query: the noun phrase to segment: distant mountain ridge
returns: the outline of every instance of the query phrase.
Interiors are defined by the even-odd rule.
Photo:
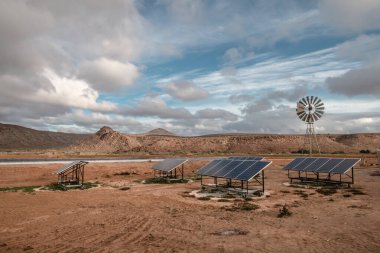
[[[297,152],[303,145],[305,140],[303,135],[259,134],[233,134],[229,135],[221,134],[188,137],[171,135],[161,135],[163,130],[153,131],[153,135],[149,134],[141,135],[130,135],[117,132],[108,127],[104,127],[94,135],[82,141],[79,145],[72,147],[73,150],[87,152],[138,153],[161,154],[201,154],[224,153],[286,153]],[[380,133],[370,133],[366,134],[325,134],[317,135],[322,152],[329,153],[357,153],[361,150],[375,150],[380,144]]]
[[[296,152],[303,147],[304,139],[304,135],[260,134],[219,134],[203,136],[195,136],[189,137],[177,136],[164,129],[155,129],[144,134],[138,134],[134,135],[122,133],[115,131],[110,127],[104,126],[94,134],[81,134],[61,133],[45,131],[40,131],[19,126],[0,123],[0,151],[17,150],[43,150],[49,149],[67,151],[95,153],[133,153],[156,154],[175,154],[182,155],[191,154],[244,153],[250,154],[269,153],[287,153]],[[318,135],[318,139],[322,152],[327,153],[358,153],[362,150],[368,150],[375,151],[380,145],[380,133],[365,133],[361,134],[322,134]]]
[[[158,128],[154,129],[144,134],[147,135],[158,135],[171,136],[175,136],[175,134],[165,129],[161,128]]]
[[[55,149],[66,148],[72,145],[76,145],[89,136],[89,134],[78,134],[57,132],[43,131],[36,130],[16,125],[8,124],[4,124],[0,123],[0,150],[30,150],[51,149]]]

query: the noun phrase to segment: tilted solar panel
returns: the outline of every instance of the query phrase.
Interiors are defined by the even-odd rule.
[[[57,170],[56,173],[57,174],[63,173],[64,172],[68,170],[77,165],[85,164],[89,163],[85,161],[74,161],[70,163],[66,165],[65,165]]]
[[[211,170],[207,171],[205,175],[210,176],[216,176],[217,172],[226,166],[233,161],[231,160],[222,160],[222,161],[212,168]]]
[[[292,170],[301,171],[306,171],[304,170],[319,158],[305,158],[305,159],[295,166]]]
[[[237,161],[232,160],[234,161],[232,161],[222,168],[215,173],[214,174],[213,176],[220,177],[224,177],[224,175],[225,175],[229,172],[233,170],[239,165],[244,162],[242,161],[235,160]]]
[[[261,160],[264,158],[262,157],[252,157],[250,156],[246,157],[240,156],[242,157],[229,157],[226,159],[233,160],[243,160],[241,161],[248,160]]]
[[[246,161],[247,160],[255,160],[259,161],[263,159],[263,157],[247,157]]]
[[[249,168],[254,165],[257,161],[243,161],[242,163],[237,166],[232,170],[223,176],[225,178],[234,178],[238,176],[238,175],[242,173]]]
[[[316,170],[316,172],[329,173],[330,173],[331,170],[334,170],[332,169],[344,160],[345,159],[336,158],[332,158]]]
[[[297,158],[295,159],[285,166],[284,167],[283,169],[287,170],[291,170],[295,168],[298,164],[305,160],[307,158]]]
[[[199,175],[204,175],[206,174],[208,170],[212,169],[215,165],[223,160],[214,160],[210,162],[201,168],[195,173]]]
[[[304,171],[310,172],[314,172],[323,165],[331,159],[329,158],[319,158],[317,159],[312,163],[308,166],[306,167]]]
[[[234,179],[246,181],[250,181],[252,179],[270,164],[272,162],[262,161],[257,161],[257,162],[253,164],[253,165],[243,172],[236,177],[234,177]]]
[[[331,170],[330,172],[333,173],[341,174],[345,173],[350,169],[356,165],[360,160],[359,158],[347,158],[345,159]]]
[[[188,159],[183,159],[169,158],[171,159],[166,159],[163,161],[159,163],[154,165],[153,168],[153,169],[166,172],[169,172],[173,170],[177,167],[186,162],[187,160]]]

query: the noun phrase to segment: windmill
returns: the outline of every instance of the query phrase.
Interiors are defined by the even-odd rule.
[[[320,154],[320,149],[315,132],[314,127],[314,122],[321,118],[324,112],[325,107],[321,99],[315,96],[306,96],[298,101],[296,111],[299,118],[304,121],[307,127],[306,129],[305,142],[304,146],[308,146],[309,150],[309,154],[311,155],[314,147],[317,149]]]

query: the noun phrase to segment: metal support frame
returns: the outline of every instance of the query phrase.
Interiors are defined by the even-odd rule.
[[[182,181],[184,178],[184,164],[182,164],[181,167],[178,166],[172,170],[168,172],[159,170],[157,170],[158,172],[158,174],[157,174],[155,169],[153,169],[154,173],[154,177],[159,177],[169,179],[173,179],[171,178],[177,179],[178,175],[179,174],[180,174]]]
[[[307,126],[306,131],[304,144],[302,150],[303,150],[306,146],[309,152],[309,156],[311,156],[314,149],[314,146],[318,152],[318,154],[321,154],[320,147],[318,143],[316,134],[314,128],[314,123],[308,122],[306,124]],[[302,152],[303,154],[303,151]]]
[[[349,188],[353,183],[354,185],[354,167],[352,167],[351,170],[351,175],[344,173],[345,174],[337,173],[325,173],[327,174],[325,178],[322,177],[321,172],[316,172],[312,174],[316,177],[312,177],[308,176],[307,172],[305,170],[305,176],[301,176],[301,171],[298,171],[298,177],[291,176],[290,171],[289,169],[288,172],[288,178],[290,179],[290,183],[293,183],[293,180],[298,180],[302,182],[319,182],[335,184],[341,184],[339,185],[347,184]],[[347,176],[345,177],[351,179],[350,181],[346,181],[342,180],[342,175],[343,175]],[[339,181],[338,179],[336,180],[332,179],[335,175],[339,175]]]
[[[202,186],[204,186],[214,188],[220,190],[234,191],[238,192],[243,196],[244,196],[248,195],[250,190],[254,190],[255,188],[257,191],[257,187],[253,188],[249,186],[252,186],[249,181],[239,180],[234,180],[230,178],[226,179],[226,183],[224,184],[218,184],[218,177],[213,177],[214,184],[210,185],[211,184],[204,184],[203,179],[203,175],[200,175],[201,185]],[[261,194],[264,194],[265,186],[265,179],[264,170],[262,170],[261,173],[261,181],[257,176],[253,178],[255,182],[257,182],[261,187]],[[237,185],[237,181],[241,182]],[[238,185],[240,186],[239,187],[235,187]]]
[[[83,185],[84,181],[84,170],[85,164],[76,164],[76,165],[69,169],[62,172],[57,175],[58,177],[58,184],[67,185],[76,185],[80,186]]]

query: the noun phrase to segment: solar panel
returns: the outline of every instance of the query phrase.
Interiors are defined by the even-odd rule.
[[[306,158],[298,164],[293,168],[293,170],[302,171],[306,171],[304,170],[319,158]]]
[[[330,173],[331,170],[345,159],[342,159],[332,158],[319,168],[315,171],[318,172]]]
[[[380,169],[380,150],[377,150],[378,161],[379,167]]]
[[[250,167],[254,165],[257,161],[244,161],[232,170],[226,174],[225,173],[224,178],[235,178],[240,174],[242,173]]]
[[[214,160],[210,162],[197,171],[196,174],[200,175],[204,175],[206,174],[208,170],[212,169],[215,165],[221,161],[223,160]]]
[[[340,174],[345,173],[350,169],[361,160],[357,158],[347,158],[349,159],[345,159],[330,171],[332,173],[338,173]]]
[[[207,171],[205,175],[210,176],[216,176],[218,171],[225,167],[227,165],[233,161],[229,160],[221,160],[221,162],[219,163],[211,169],[212,170]]]
[[[85,164],[89,163],[85,161],[74,161],[70,163],[66,165],[65,165],[57,170],[56,173],[56,174],[60,174],[68,170],[77,165]]]
[[[241,156],[239,157],[229,157],[226,159],[233,160],[242,160],[240,161],[247,160],[261,160],[264,158],[262,157],[249,157],[251,156],[245,157]]]
[[[306,158],[297,158],[284,167],[284,169],[291,170],[310,172],[327,173],[332,173],[341,174],[346,172],[361,160],[357,158],[322,158],[308,157]]]
[[[247,181],[249,181],[252,179],[270,164],[272,162],[262,161],[257,161],[257,162],[253,164],[254,165],[250,167],[242,173],[240,174],[236,177],[233,178],[235,179]]]
[[[171,159],[166,159],[163,161],[159,163],[154,165],[153,168],[153,169],[166,172],[169,172],[173,170],[177,167],[186,162],[187,160],[188,159],[183,159],[169,158]]]
[[[298,164],[305,160],[307,158],[297,158],[295,159],[291,162],[285,166],[284,167],[283,169],[287,170],[291,170],[295,168]]]
[[[313,172],[314,172],[323,165],[331,159],[329,158],[319,158],[316,160],[308,166],[306,167],[304,171]]]
[[[263,159],[263,157],[247,157],[246,161],[247,160],[257,160],[258,161]]]
[[[213,176],[220,177],[224,177],[224,175],[225,175],[236,168],[236,167],[242,163],[244,162],[242,161],[235,160],[237,161],[232,161],[222,168],[216,172]]]

